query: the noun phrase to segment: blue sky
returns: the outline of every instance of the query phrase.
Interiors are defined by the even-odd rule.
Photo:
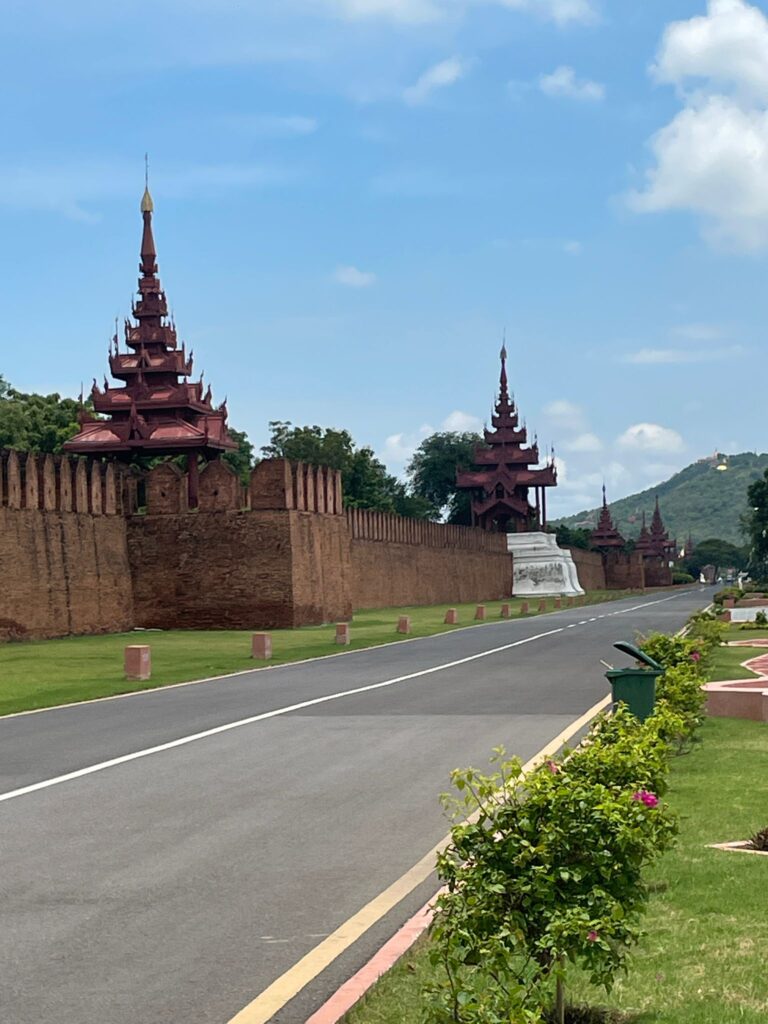
[[[0,223],[5,243],[2,373],[19,388],[73,394],[104,371],[114,316],[126,316],[137,270],[144,152],[149,150],[160,270],[179,328],[219,398],[228,396],[231,422],[262,445],[272,418],[347,428],[399,474],[418,440],[434,429],[475,427],[490,415],[503,329],[510,352],[510,375],[522,412],[543,443],[554,444],[562,468],[554,512],[567,513],[597,503],[603,478],[616,499],[714,451],[766,449],[765,288],[768,236],[768,22],[765,5],[738,0],[206,0],[158,0],[153,4],[6,0],[0,66],[3,88],[0,177]]]

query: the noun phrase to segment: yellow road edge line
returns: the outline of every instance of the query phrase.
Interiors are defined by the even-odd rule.
[[[402,876],[350,918],[272,983],[230,1020],[227,1024],[266,1024],[280,1010],[334,961],[434,872],[436,857],[451,841],[448,834]],[[523,772],[529,772],[542,760],[554,755],[560,748],[611,703],[611,696],[606,696],[555,737],[523,766]]]

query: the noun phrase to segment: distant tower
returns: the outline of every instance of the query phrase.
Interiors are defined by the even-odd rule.
[[[472,524],[487,530],[506,532],[538,531],[546,526],[546,488],[557,485],[557,477],[553,451],[549,456],[544,467],[538,469],[539,450],[536,440],[529,446],[525,424],[521,426],[514,399],[510,399],[506,366],[507,353],[505,344],[500,352],[501,366],[499,395],[492,418],[493,431],[484,430],[485,445],[476,447],[472,470],[457,472],[457,488],[472,493]],[[534,505],[528,500],[531,489],[534,493]]]
[[[127,351],[120,352],[116,333],[110,350],[109,361],[111,375],[125,384],[121,387],[111,387],[106,381],[103,390],[94,382],[91,394],[95,412],[108,418],[97,419],[83,410],[80,416],[80,432],[64,445],[65,451],[92,456],[112,455],[127,461],[138,455],[187,455],[189,506],[196,507],[198,496],[198,457],[215,458],[237,446],[228,433],[226,403],[213,408],[210,391],[204,392],[202,378],[193,384],[188,381],[193,369],[192,355],[187,356],[184,344],[178,349],[175,324],[168,321],[168,304],[157,274],[156,252],[152,226],[153,200],[146,186],[141,202],[143,224],[138,301],[131,308],[136,322],[126,320],[124,330]]]
[[[597,527],[593,530],[590,536],[591,547],[599,550],[616,549],[623,548],[626,542],[615,526],[611,516],[607,501],[605,484],[603,484],[602,493],[602,506]]]

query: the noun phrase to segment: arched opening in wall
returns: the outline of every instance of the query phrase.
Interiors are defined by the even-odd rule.
[[[139,478],[136,485],[136,511],[146,510],[147,502],[147,495],[146,480],[143,478]]]
[[[495,495],[497,499],[502,499],[505,497],[505,493],[503,485],[498,484],[495,491]]]

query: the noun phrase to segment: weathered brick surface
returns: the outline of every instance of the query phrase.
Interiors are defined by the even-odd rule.
[[[289,511],[200,511],[175,515],[135,516],[128,518],[128,546],[133,584],[137,626],[187,629],[226,628],[261,629],[293,626],[293,615]]]
[[[0,567],[4,583],[0,591],[0,638],[51,637],[77,633],[117,632],[131,628],[134,619],[124,520],[120,518],[2,507],[0,511]]]
[[[602,556],[599,552],[586,550],[578,548],[569,548],[576,566],[581,587],[586,590],[606,590],[605,570]]]
[[[512,585],[512,561],[509,553],[477,551],[460,548],[434,548],[420,545],[362,540],[351,540],[352,585],[350,590],[354,609],[457,602],[461,603],[509,597]]]

